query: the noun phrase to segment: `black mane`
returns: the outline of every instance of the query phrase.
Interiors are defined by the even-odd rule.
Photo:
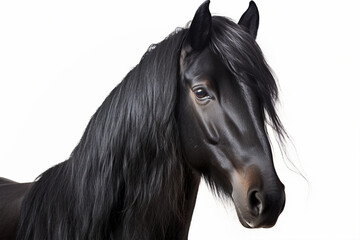
[[[144,239],[151,231],[164,232],[168,229],[158,229],[170,218],[178,218],[182,215],[179,202],[183,201],[181,194],[184,183],[184,169],[178,144],[178,135],[174,113],[176,104],[178,71],[178,63],[181,46],[186,30],[178,30],[160,43],[150,47],[139,63],[110,94],[92,117],[79,143],[68,160],[43,173],[25,200],[21,215],[22,216],[18,239],[97,239],[110,238],[109,233],[115,225],[121,224],[125,227],[123,239]],[[146,225],[149,219],[154,219],[155,226]],[[108,221],[114,219],[113,223]]]
[[[175,220],[181,222],[184,202],[185,175],[190,171],[183,159],[176,120],[176,106],[180,50],[189,29],[180,29],[158,44],[151,46],[139,63],[110,94],[92,117],[79,143],[73,151],[69,159],[43,173],[25,199],[21,212],[18,239],[110,239],[112,231],[122,232],[122,239],[145,239],[155,234],[164,236],[173,229],[166,229],[166,222]],[[270,123],[280,135],[284,137],[284,130],[274,108],[278,93],[276,83],[254,39],[238,25],[222,17],[214,17],[209,49],[218,56],[237,79],[249,79],[245,82],[255,91]],[[249,78],[240,77],[245,73]],[[121,229],[115,228],[122,225]]]

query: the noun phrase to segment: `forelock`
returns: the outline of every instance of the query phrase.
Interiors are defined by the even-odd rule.
[[[261,50],[252,36],[245,31],[242,27],[226,17],[215,16],[213,19],[211,37],[209,45],[210,50],[216,55],[219,56],[224,65],[226,66],[233,75],[237,81],[241,81],[250,87],[256,95],[260,103],[260,105],[267,119],[263,119],[277,132],[280,142],[284,142],[287,135],[277,114],[275,105],[278,99],[278,88],[277,83],[269,67],[266,62]]]

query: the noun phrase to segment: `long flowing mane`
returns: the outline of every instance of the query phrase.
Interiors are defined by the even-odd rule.
[[[186,177],[191,170],[186,164],[182,154],[177,126],[177,102],[178,90],[179,58],[182,45],[187,35],[188,29],[179,29],[158,44],[151,46],[139,63],[110,94],[92,117],[81,139],[68,160],[48,170],[41,175],[25,199],[21,211],[18,239],[112,239],[111,232],[121,232],[122,239],[146,239],[155,233],[162,237],[175,230],[166,228],[166,222],[181,222],[185,199],[184,190],[187,184]],[[235,77],[249,85],[258,97],[264,112],[264,120],[267,112],[268,121],[280,135],[284,137],[284,130],[274,108],[278,93],[276,83],[254,39],[238,25],[223,17],[213,17],[213,22],[209,49],[218,56]]]
[[[110,238],[109,231],[117,225],[123,225],[124,239],[140,238],[153,231],[164,231],[168,229],[160,229],[169,218],[179,218],[181,211],[179,201],[183,201],[182,190],[184,183],[184,167],[182,163],[175,117],[176,95],[177,97],[178,62],[181,46],[186,30],[177,30],[163,41],[150,47],[139,63],[110,94],[92,117],[79,143],[68,160],[50,169],[42,174],[24,201],[18,239],[97,239]],[[151,226],[146,224],[150,218],[156,225]],[[113,223],[108,221],[114,219]]]

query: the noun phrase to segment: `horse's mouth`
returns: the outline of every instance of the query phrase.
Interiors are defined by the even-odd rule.
[[[247,221],[242,217],[238,215],[239,220],[242,225],[246,228],[254,228],[254,227],[251,223]]]
[[[239,207],[234,204],[236,209],[237,215],[240,222],[245,228],[257,228],[257,227],[254,223],[254,219],[248,214],[244,214],[240,209]],[[247,216],[247,218],[246,220],[244,216]]]
[[[268,222],[262,221],[257,220],[259,219],[249,218],[252,220],[246,220],[238,210],[237,211],[238,218],[241,224],[246,228],[252,228],[250,229],[259,228],[269,228],[273,227],[276,223],[277,221],[277,217],[275,220],[271,221],[266,221]]]
[[[284,208],[285,202],[285,193],[283,193],[280,201],[273,205],[265,207],[267,208],[259,214],[254,212],[250,210],[247,204],[243,204],[243,202],[239,201],[233,201],[234,203],[238,218],[241,224],[246,228],[269,228],[273,227],[276,223],[280,214],[281,214]]]

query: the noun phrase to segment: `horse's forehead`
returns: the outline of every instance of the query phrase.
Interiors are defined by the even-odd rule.
[[[222,75],[226,74],[230,74],[226,67],[220,60],[220,58],[213,53],[207,48],[208,49],[205,49],[201,52],[189,58],[184,72],[187,79],[190,79],[200,77],[210,77]]]

